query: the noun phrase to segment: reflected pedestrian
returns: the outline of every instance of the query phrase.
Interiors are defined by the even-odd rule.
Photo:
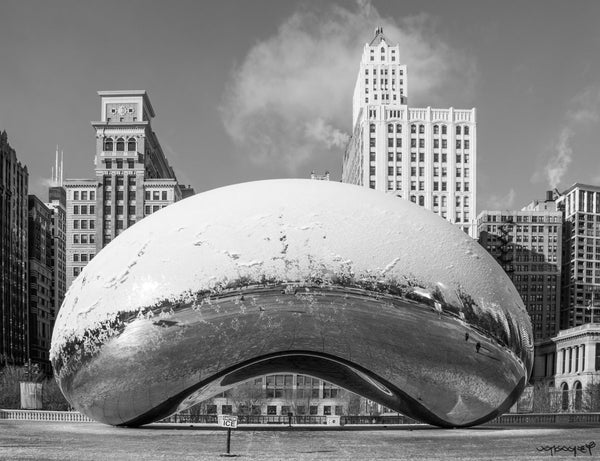
[[[481,343],[479,342],[477,342],[475,348],[476,346],[476,351],[478,354],[481,347]]]

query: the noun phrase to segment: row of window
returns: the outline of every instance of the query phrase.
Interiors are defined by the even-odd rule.
[[[137,142],[135,138],[129,138],[126,143],[125,139],[121,137],[116,139],[115,143],[114,139],[109,137],[104,139],[104,143],[103,150],[109,152],[115,150],[114,148],[115,146],[117,152],[125,152],[125,146],[127,146],[127,151],[132,152],[137,150]]]
[[[94,215],[95,213],[95,205],[74,205],[73,208],[73,214],[76,215],[80,215],[78,214],[85,215]]]
[[[93,253],[74,253],[72,256],[72,261],[75,262],[82,262],[86,263],[92,259],[96,255]]]
[[[388,70],[387,66],[383,68],[382,68],[379,73],[381,75],[388,75]],[[377,68],[375,67],[371,70],[373,70],[373,75],[377,75]],[[398,69],[398,75],[403,75],[403,69]],[[391,75],[395,75],[395,71],[396,69],[392,67],[391,70]],[[369,68],[365,68],[365,75],[369,75]],[[392,50],[392,53],[394,53],[394,50]],[[373,51],[370,52],[373,53]]]
[[[425,125],[421,124],[410,124],[410,130],[411,134],[425,134]],[[456,134],[460,135],[461,134],[466,135],[470,135],[470,127],[467,125],[456,125],[455,130]],[[391,124],[391,123],[387,125],[387,129],[388,133],[402,133],[402,124]],[[447,134],[447,125],[439,125],[435,124],[437,125],[433,125],[433,134],[440,134],[440,130],[442,135]],[[375,133],[376,129],[376,124],[370,124],[369,129],[370,133]]]
[[[279,406],[275,405],[267,405],[266,410],[268,415],[272,416],[277,415],[286,416],[290,413],[292,413],[292,406],[288,405],[283,405]],[[315,416],[319,415],[319,405],[309,405],[307,414],[307,406],[303,405],[294,405],[295,415],[307,415]],[[261,415],[261,407],[257,405],[252,405],[249,409],[241,404],[238,409],[238,413],[242,414]],[[343,406],[339,405],[334,406],[328,405],[323,405],[323,411],[322,415],[332,415],[332,411],[334,411],[336,415],[343,415]],[[221,414],[233,414],[233,405],[225,405],[221,405]],[[207,410],[207,414],[217,414],[217,405],[210,404],[206,406]]]
[[[115,169],[123,169],[124,167],[124,160],[122,159],[115,159],[114,165],[115,164]],[[112,169],[113,167],[113,159],[106,158],[108,159],[104,159],[106,169]],[[132,159],[127,159],[126,161],[127,165],[127,169],[134,169],[135,167],[135,161]]]
[[[95,235],[94,233],[90,234],[81,234],[77,233],[79,234],[73,234],[73,238],[72,242],[75,244],[91,244],[95,243]]]
[[[167,191],[159,191],[155,190],[151,191],[147,190],[145,192],[145,200],[161,200],[165,201],[168,200],[168,196]]]
[[[94,201],[95,199],[95,191],[72,191],[72,199],[75,201],[81,200],[82,201],[88,201],[86,200]]]
[[[558,222],[562,219],[557,215],[551,216],[539,216],[535,215],[531,216],[525,215],[517,215],[516,220],[510,215],[500,215],[500,218],[496,215],[487,215],[487,222],[504,222],[511,223],[516,221],[518,223],[520,222],[525,223],[529,222],[536,223],[545,223]]]
[[[83,229],[81,230],[94,229],[95,227],[95,220],[82,220],[76,219],[74,220],[73,221],[73,229]]]

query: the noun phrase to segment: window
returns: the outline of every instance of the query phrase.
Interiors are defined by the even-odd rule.
[[[86,220],[81,220],[81,229],[86,230],[88,227],[88,221]]]
[[[104,142],[104,146],[103,150],[106,151],[113,151],[113,139],[111,138],[105,138]]]
[[[411,127],[411,133],[413,133],[413,134],[417,132],[417,126],[414,124],[412,124]]]
[[[420,148],[424,148],[425,146],[425,140],[423,139],[419,139],[419,146]]]
[[[87,264],[88,260],[88,254],[84,253],[82,254],[81,255],[81,262],[86,262]]]
[[[73,234],[73,243],[75,244],[79,244],[80,242],[79,234]]]
[[[89,200],[93,201],[94,199],[95,201],[95,191],[90,191],[89,194]]]
[[[81,200],[87,200],[87,193],[88,195],[87,191],[82,191],[81,194]]]
[[[88,242],[88,235],[86,234],[81,234],[81,243],[83,244],[87,244]]]
[[[136,142],[135,138],[129,138],[127,148],[128,151],[131,152],[136,151]]]
[[[464,129],[464,135],[469,135],[469,126],[465,126]]]
[[[461,133],[461,127],[462,126],[458,125],[456,127],[456,134],[460,135]]]
[[[314,406],[312,405],[310,406],[309,407],[309,414],[312,415],[318,415],[318,406]]]
[[[419,124],[419,132],[420,134],[424,134],[425,132],[425,126],[421,124],[420,126]]]
[[[80,273],[81,269],[80,267],[73,267],[73,276],[77,277]]]
[[[447,134],[447,127],[446,125],[442,125],[441,130],[442,130],[442,134]]]
[[[418,202],[420,206],[424,206],[424,196],[419,196],[419,198]]]
[[[95,234],[89,234],[89,242],[90,244],[95,243]]]
[[[79,255],[80,254],[77,253],[73,254],[73,262],[79,262]]]
[[[433,129],[433,133],[435,134],[439,134],[439,125],[434,125]]]
[[[73,228],[75,229],[79,229],[79,227],[80,221],[78,220],[74,220],[73,223]]]
[[[81,205],[80,212],[81,210],[81,214],[88,214],[88,206],[86,205]]]
[[[123,152],[125,149],[125,142],[123,138],[118,138],[116,142],[116,148],[117,152]]]
[[[435,148],[439,148],[439,139],[434,139],[433,143],[433,147]]]
[[[267,408],[267,415],[277,415],[277,407],[273,405],[268,405]]]
[[[327,405],[326,404],[323,408],[323,414],[326,415],[331,415],[331,406]]]
[[[79,206],[77,205],[76,204],[73,208],[73,214],[79,214]]]
[[[95,205],[90,205],[89,208],[89,214],[93,215],[94,213],[95,215]]]
[[[152,200],[160,200],[160,192],[158,191],[153,191],[152,194]]]
[[[401,133],[402,131],[402,126],[399,124],[397,124],[396,127],[396,133]]]
[[[221,410],[222,414],[224,414],[228,415],[232,414],[232,405],[222,405],[222,409]]]

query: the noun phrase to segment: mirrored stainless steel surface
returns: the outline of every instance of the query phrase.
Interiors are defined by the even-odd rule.
[[[507,410],[522,392],[532,367],[531,327],[518,294],[506,276],[490,277],[490,273],[501,274],[493,261],[452,229],[450,242],[465,245],[476,255],[467,276],[483,281],[479,285],[457,279],[431,280],[431,260],[445,266],[437,272],[452,271],[442,255],[427,255],[427,236],[414,236],[428,266],[405,273],[392,253],[381,260],[392,258],[396,275],[389,277],[389,267],[374,266],[374,273],[342,271],[337,264],[320,264],[320,271],[305,271],[304,278],[275,277],[261,265],[250,277],[246,271],[207,291],[202,284],[187,287],[181,293],[132,310],[136,295],[127,284],[102,280],[91,264],[77,282],[76,291],[67,296],[59,330],[53,339],[52,360],[61,389],[75,408],[96,420],[110,424],[134,426],[150,423],[222,392],[246,380],[269,373],[296,372],[322,378],[414,418],[446,428],[480,424]],[[317,257],[321,247],[312,244],[310,238],[340,238],[337,232],[374,252],[407,251],[402,239],[410,239],[413,232],[404,232],[401,239],[389,246],[361,241],[361,228],[349,234],[342,223],[332,223],[332,230],[303,238],[301,250],[315,253],[307,257]],[[299,189],[298,200],[314,200],[311,190],[332,195],[347,192],[346,185],[320,187],[300,182],[291,187]],[[175,271],[209,264],[190,251],[187,260],[165,261],[162,271]],[[160,277],[155,268],[140,261],[134,265],[138,282]],[[100,294],[96,304],[81,306],[87,283]],[[241,214],[239,226],[220,226],[220,235],[242,233],[247,216]],[[155,244],[183,245],[185,241],[172,241],[172,233],[152,235]],[[367,214],[380,199],[367,190],[366,205],[351,205]],[[117,239],[97,256],[119,258],[120,247]],[[279,209],[272,219],[285,226],[300,225]],[[132,227],[131,242],[142,241],[149,227]],[[90,320],[103,303],[125,303],[112,309]],[[383,202],[392,214],[397,205],[386,198]],[[163,217],[176,227],[181,224],[167,214]],[[419,211],[411,219],[430,219]],[[142,247],[151,259],[151,243]],[[285,243],[293,248],[295,239],[288,237]],[[80,328],[66,322],[87,322]],[[467,291],[467,286],[484,287]],[[199,221],[196,230],[207,224]],[[188,207],[202,205],[191,201]],[[95,288],[91,280],[100,280]]]

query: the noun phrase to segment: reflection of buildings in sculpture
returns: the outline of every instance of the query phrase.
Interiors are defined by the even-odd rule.
[[[29,357],[31,361],[40,365],[40,369],[48,373],[52,372],[49,360],[49,352],[52,330],[55,316],[54,303],[54,271],[52,253],[52,212],[36,195],[28,195],[28,235],[29,281],[28,285],[29,295]]]
[[[316,416],[339,415],[347,414],[348,406],[348,397],[350,393],[335,385],[319,379],[299,374],[279,374],[260,377],[239,386],[205,403],[207,414],[248,414],[274,416],[287,416],[290,412],[297,416]]]
[[[343,158],[342,181],[390,193],[411,201],[431,210],[475,236],[474,215],[476,208],[476,117],[475,108],[470,110],[422,108],[410,108],[407,103],[408,91],[407,66],[399,63],[401,59],[399,46],[390,46],[381,28],[377,28],[375,37],[369,44],[365,44],[353,96],[352,135]]]
[[[325,172],[326,173],[322,174],[315,173],[314,169],[311,173],[311,175],[310,179],[315,180],[322,180],[329,181],[330,179],[330,175],[329,171],[325,171]]]
[[[0,132],[0,139],[0,359],[3,363],[22,364],[28,359],[28,342],[27,327],[28,323],[27,284],[28,272],[27,268],[28,200],[28,169],[18,161],[15,151],[8,142],[6,132]]]
[[[564,219],[563,246],[564,250],[561,303],[561,328],[565,329],[592,322],[591,310],[586,308],[591,305],[594,295],[596,299],[596,305],[600,305],[600,187],[576,183],[560,195],[557,199],[557,206],[563,211]],[[600,323],[600,311],[597,310],[598,315],[594,317],[594,323]]]
[[[545,202],[535,201],[519,211],[482,211],[477,218],[477,232],[479,236],[479,243],[495,258],[512,280],[523,300],[531,319],[535,341],[544,341],[557,334],[559,325],[561,252],[562,217],[550,195]]]
[[[71,284],[87,263],[98,251],[123,231],[145,216],[194,193],[193,188],[180,186],[174,173],[151,126],[151,119],[156,115],[145,90],[128,91],[98,91],[101,98],[101,121],[91,122],[96,132],[95,179],[66,180],[67,198],[67,287]]]

